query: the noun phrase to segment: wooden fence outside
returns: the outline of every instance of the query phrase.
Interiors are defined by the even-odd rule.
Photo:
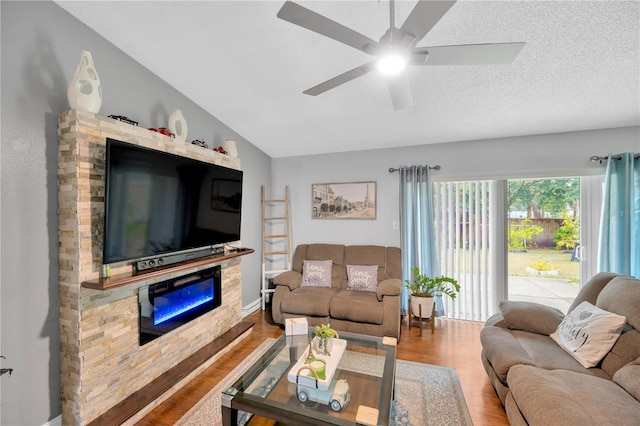
[[[556,219],[545,218],[541,219],[531,219],[530,226],[538,226],[543,228],[543,232],[532,237],[532,245],[539,247],[555,247],[555,235],[559,227],[562,225],[563,219]],[[523,219],[509,219],[509,226],[520,226]]]

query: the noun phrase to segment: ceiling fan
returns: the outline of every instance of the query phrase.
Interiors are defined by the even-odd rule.
[[[387,81],[394,109],[398,110],[414,105],[408,77],[403,72],[405,65],[461,65],[510,64],[517,56],[525,43],[521,42],[420,47],[416,46],[457,1],[455,0],[440,1],[426,0],[419,0],[416,5],[400,28],[396,28],[394,1],[390,0],[390,27],[380,39],[376,41],[298,4],[287,0],[277,14],[279,18],[338,41],[373,56],[374,60],[330,79],[306,90],[302,93],[313,96],[318,95],[377,69],[382,73],[388,75]]]

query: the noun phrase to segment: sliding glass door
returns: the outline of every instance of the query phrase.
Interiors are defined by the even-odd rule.
[[[509,211],[507,240],[508,258],[508,300],[536,302],[556,308],[566,313],[580,287],[580,264],[581,254],[580,233],[581,211],[579,178],[539,178],[512,180],[508,181],[508,195]]]
[[[455,300],[444,298],[446,316],[452,318],[483,321],[496,312],[499,300],[530,300],[557,307],[565,312],[579,289],[582,275],[587,279],[595,273],[597,240],[601,198],[601,176],[566,179],[536,179],[537,183],[523,180],[461,181],[435,182],[433,186],[435,223],[441,275],[453,277],[461,286],[461,292]],[[543,187],[543,193],[534,194],[537,198],[525,196],[525,186],[531,188],[537,185]]]

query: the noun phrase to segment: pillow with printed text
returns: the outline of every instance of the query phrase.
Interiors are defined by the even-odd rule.
[[[355,265],[347,265],[347,275],[348,281],[347,286],[347,290],[376,292],[377,284],[377,274],[378,266],[376,265],[371,266]]]
[[[331,287],[331,280],[332,260],[314,261],[304,260],[303,265],[303,273],[301,286],[316,287]]]
[[[625,317],[601,309],[585,301],[580,304],[563,319],[555,332],[549,336],[584,367],[588,368],[596,366],[611,349],[619,337],[626,321]]]

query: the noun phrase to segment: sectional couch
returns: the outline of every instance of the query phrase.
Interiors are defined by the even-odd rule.
[[[551,336],[557,339],[566,323],[564,315],[556,309],[529,302],[501,302],[499,313],[488,319],[480,335],[483,349],[481,354],[483,365],[512,425],[584,425],[591,424],[640,425],[640,327],[640,280],[612,273],[598,273],[580,291],[566,315],[587,322],[592,312],[584,309],[586,301],[605,311],[626,317],[620,321],[621,335],[612,339],[615,343],[593,367],[585,367],[568,352],[575,353],[583,348],[566,351]],[[580,336],[586,343],[594,334],[587,328],[572,330],[568,337]]]
[[[296,247],[292,262],[292,269],[273,278],[275,286],[272,303],[272,316],[275,323],[284,324],[286,318],[306,317],[310,326],[330,323],[335,330],[379,336],[400,337],[400,297],[402,289],[402,270],[400,249],[396,247],[388,247],[369,245],[301,244]],[[357,280],[353,276],[349,278],[347,269],[354,266],[360,269],[372,269],[375,276],[371,286],[363,291],[361,286],[356,285],[354,289],[350,289]],[[319,284],[305,278],[305,261],[307,261],[307,272],[318,263],[329,263],[330,271],[322,276],[323,282]],[[362,278],[364,273],[359,270],[358,278]]]

